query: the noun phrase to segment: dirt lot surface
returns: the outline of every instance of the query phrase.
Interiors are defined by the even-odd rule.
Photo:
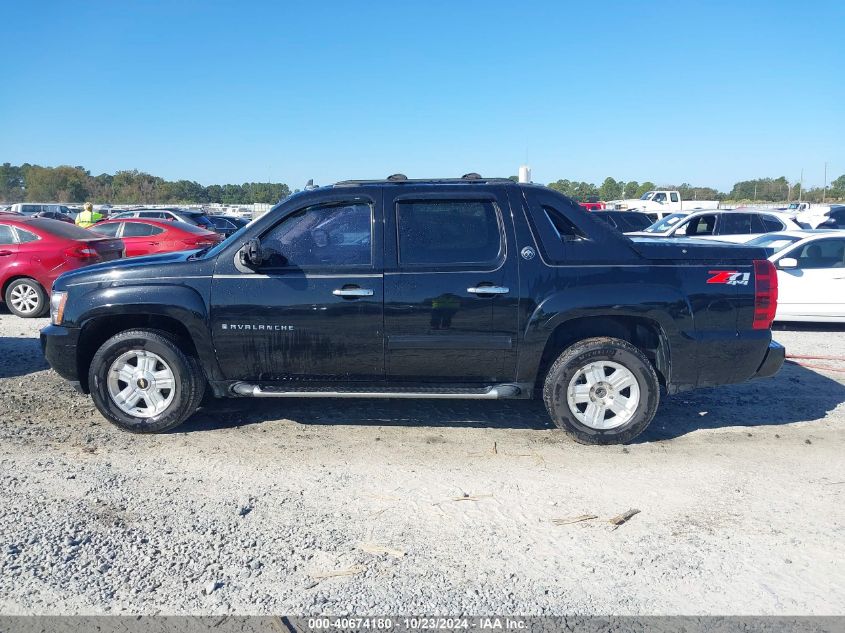
[[[788,365],[775,379],[665,398],[649,432],[629,447],[580,447],[550,427],[540,402],[339,401],[217,401],[169,435],[132,436],[105,423],[91,404],[45,367],[35,336],[45,322],[0,315],[0,614],[186,613],[392,613],[843,614],[845,606],[845,373]],[[776,331],[776,336],[793,354],[845,356],[845,331]],[[615,530],[609,519],[631,509],[641,511]],[[812,361],[844,371],[845,362]],[[597,518],[566,523],[585,514]]]

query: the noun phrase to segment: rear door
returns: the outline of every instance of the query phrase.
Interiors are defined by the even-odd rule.
[[[126,257],[131,257],[156,253],[162,251],[160,234],[163,233],[163,229],[150,224],[139,222],[124,222],[121,236],[126,252]]]
[[[512,217],[504,190],[457,185],[453,187],[420,185],[385,189],[386,242],[385,247],[385,299],[386,373],[389,381],[468,383],[489,383],[514,380],[516,359],[518,279],[511,235]]]

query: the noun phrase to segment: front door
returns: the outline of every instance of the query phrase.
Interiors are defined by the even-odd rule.
[[[0,283],[13,275],[14,264],[19,252],[19,247],[16,240],[14,231],[11,225],[0,223]],[[0,296],[0,300],[5,299]]]
[[[832,237],[812,241],[783,254],[781,258],[795,258],[799,265],[795,268],[778,270],[779,295],[778,300],[778,316],[797,316],[823,318],[840,318],[845,310],[845,238]]]
[[[516,356],[518,279],[512,241],[505,224],[511,222],[509,205],[504,193],[475,192],[460,184],[451,190],[438,186],[435,193],[423,185],[398,188],[385,192],[386,239],[385,252],[385,326],[387,353],[386,374],[390,381],[488,383],[514,380]]]
[[[271,382],[285,380],[384,380],[382,238],[380,200],[357,196],[353,199],[306,207],[287,214],[260,236],[264,262],[254,272],[243,272],[231,261],[218,260],[211,293],[213,340],[226,379]]]

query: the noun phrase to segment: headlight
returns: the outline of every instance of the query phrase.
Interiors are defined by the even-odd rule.
[[[65,306],[67,299],[67,292],[60,292],[54,291],[51,296],[50,303],[50,309],[51,323],[54,325],[61,325]]]

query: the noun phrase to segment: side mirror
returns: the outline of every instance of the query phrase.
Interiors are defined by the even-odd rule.
[[[263,263],[263,258],[260,240],[256,238],[257,239],[252,239],[242,246],[239,252],[240,261],[243,265],[254,268],[259,266]]]
[[[783,269],[792,269],[798,267],[798,263],[797,259],[789,257],[785,257],[778,260],[777,264],[778,268]]]

